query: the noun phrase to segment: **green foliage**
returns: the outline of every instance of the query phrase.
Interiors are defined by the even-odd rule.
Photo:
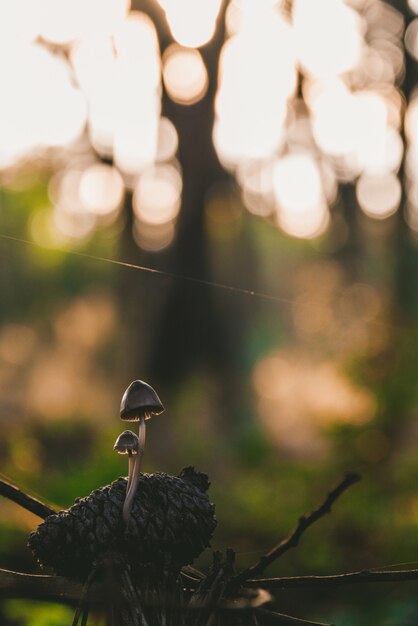
[[[3,613],[6,618],[14,625],[18,626],[22,625],[27,626],[63,626],[63,624],[71,624],[73,613],[72,609],[63,605],[51,603],[46,604],[42,603],[18,600],[12,600],[4,603]]]
[[[292,530],[301,514],[317,506],[330,486],[348,469],[360,470],[364,478],[335,505],[332,513],[304,536],[300,546],[268,570],[267,574],[325,574],[405,562],[414,567],[418,560],[418,431],[416,426],[418,405],[418,348],[416,294],[410,275],[401,276],[411,294],[408,307],[400,301],[373,323],[386,335],[381,348],[370,354],[360,349],[343,352],[337,340],[346,331],[346,318],[335,336],[331,322],[319,334],[298,334],[292,315],[296,299],[296,275],[317,263],[319,278],[313,286],[313,302],[324,297],[318,290],[327,281],[322,266],[328,263],[342,275],[332,307],[341,313],[341,293],[347,283],[359,281],[343,253],[328,253],[324,242],[300,242],[279,234],[266,223],[247,214],[233,237],[238,260],[246,259],[253,273],[243,277],[223,267],[231,254],[229,243],[222,246],[222,262],[215,263],[218,281],[246,280],[262,291],[285,296],[283,303],[223,295],[216,301],[225,319],[217,319],[224,333],[234,335],[228,367],[218,372],[206,361],[171,389],[169,380],[162,387],[167,413],[149,424],[144,470],[177,472],[189,463],[209,473],[219,526],[213,541],[213,549],[236,548],[239,568],[249,565]],[[139,272],[133,275],[129,297],[121,300],[122,286],[134,270],[115,270],[111,265],[34,245],[8,241],[2,244],[2,300],[0,338],[5,323],[26,324],[37,331],[38,350],[25,362],[6,361],[1,351],[2,422],[0,426],[0,470],[21,486],[60,507],[70,506],[74,500],[128,472],[126,459],[112,452],[115,436],[126,427],[118,418],[118,399],[130,376],[145,378],[151,352],[161,329],[161,312],[151,309],[155,299],[163,303],[168,293],[149,280],[144,289]],[[308,353],[338,363],[350,381],[367,388],[378,401],[373,420],[359,423],[322,422],[313,432],[323,443],[322,452],[293,452],[280,437],[276,439],[264,428],[252,378],[258,360],[288,347],[303,346]],[[23,412],[18,401],[31,389],[34,394],[33,375],[55,336],[54,312],[98,288],[118,302],[112,311],[117,322],[109,337],[94,350],[88,347],[79,355],[72,339],[55,351],[54,369],[61,371],[70,355],[79,357],[68,368],[83,389],[90,391],[95,372],[104,372],[105,384],[98,388],[103,392],[109,388],[115,392],[105,411],[95,409],[100,393],[80,411],[46,418],[30,408]],[[418,621],[414,587],[406,585],[404,595],[395,589],[383,592],[371,587],[303,596],[306,617],[345,626],[414,626]],[[27,239],[31,221],[47,205],[46,179],[42,178],[24,191],[1,191],[2,224],[10,235]],[[0,508],[0,565],[28,570],[35,567],[24,543],[36,521]],[[45,626],[71,623],[71,610],[57,605],[20,602],[7,602],[3,613],[12,623]],[[363,250],[359,261],[363,274],[373,281],[383,303],[396,297],[388,277],[393,276],[391,252],[386,251],[374,256]],[[117,245],[113,232],[100,233],[80,250],[116,259]],[[210,560],[210,550],[199,561],[204,568]],[[416,250],[407,256],[417,270]],[[44,380],[52,398],[57,389]],[[291,594],[279,595],[284,608]],[[252,263],[246,246],[250,247],[256,263]],[[304,399],[306,389],[295,392]],[[312,427],[307,410],[306,425]],[[172,360],[181,362],[181,352]],[[298,295],[305,297],[306,286]]]

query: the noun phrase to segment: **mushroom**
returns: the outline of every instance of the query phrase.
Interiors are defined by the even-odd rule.
[[[135,462],[135,459],[138,454],[139,442],[138,436],[133,432],[129,430],[125,430],[117,438],[113,448],[115,450],[120,454],[128,455],[128,470],[127,493],[128,491],[132,480],[132,476]]]
[[[139,422],[139,430],[138,453],[133,463],[133,469],[130,483],[128,487],[123,509],[123,517],[126,524],[128,522],[133,501],[138,485],[145,445],[146,430],[145,421],[149,419],[154,415],[159,415],[164,411],[164,407],[154,389],[146,383],[137,379],[131,383],[124,393],[121,401],[120,414],[121,419],[125,421],[135,422]]]

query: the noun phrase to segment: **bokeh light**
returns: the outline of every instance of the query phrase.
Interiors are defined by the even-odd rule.
[[[160,94],[161,88],[159,48],[155,28],[149,17],[141,12],[131,12],[124,20],[119,22],[115,30],[113,39],[99,35],[76,43],[71,50],[70,57],[77,79],[89,101],[89,133],[92,144],[99,154],[106,156],[113,156],[115,163],[124,174],[132,177],[153,163],[156,158],[160,109]]]
[[[288,234],[299,237],[310,238],[317,236],[323,232],[328,223],[328,209],[323,194],[321,176],[318,166],[312,157],[308,154],[301,153],[287,155],[277,161],[273,168],[273,188],[277,205],[278,219],[281,226]]]
[[[304,71],[314,77],[337,76],[352,69],[359,63],[362,48],[361,21],[359,14],[352,9],[342,0],[295,0],[293,4],[293,20],[298,50],[299,61]]]
[[[164,51],[163,62],[163,73],[164,83],[168,94],[172,100],[180,104],[190,105],[196,103],[205,95],[208,85],[208,75],[201,54],[196,50],[183,47],[174,44]]]
[[[194,0],[159,0],[160,4],[166,12],[166,16],[173,36],[178,43],[183,46],[196,48],[208,43],[213,36],[215,29],[216,21],[222,0],[200,0],[197,2]]]
[[[32,42],[38,37],[40,29],[40,4],[39,0],[17,0],[13,2],[4,2],[0,3],[0,40],[2,48],[7,49],[17,47]]]
[[[35,151],[45,147],[67,145],[80,137],[84,129],[87,117],[87,108],[83,94],[73,85],[68,67],[63,60],[37,44],[27,44],[0,55],[0,78],[2,85],[2,97],[0,103],[0,167],[8,167]]]
[[[136,217],[143,222],[153,225],[161,225],[172,221],[176,218],[179,211],[181,202],[182,180],[181,174],[175,166],[168,164],[157,164],[142,173],[134,190],[133,199],[133,207]]]
[[[167,117],[161,117],[159,123],[158,131],[157,150],[156,157],[157,161],[167,161],[175,157],[178,146],[178,133],[173,123]]]
[[[328,446],[321,430],[330,425],[341,423],[360,424],[367,423],[375,416],[376,400],[367,389],[356,387],[341,371],[336,363],[325,360],[318,362],[306,353],[299,351],[284,350],[276,354],[267,356],[259,361],[254,369],[252,378],[253,386],[258,398],[259,418],[270,436],[279,446],[296,456],[311,457],[323,457]]]
[[[31,432],[33,418],[57,428],[58,437],[70,426],[77,435],[66,451],[78,451],[84,423],[96,415],[113,420],[121,376],[150,371],[167,387],[167,407],[180,417],[172,422],[174,438],[161,429],[149,449],[148,465],[168,472],[185,461],[207,464],[220,510],[226,512],[226,534],[237,537],[242,570],[270,531],[276,536],[278,525],[268,512],[277,497],[280,532],[292,525],[301,504],[312,505],[308,476],[326,484],[342,466],[377,464],[327,543],[299,553],[288,575],[344,567],[359,566],[349,538],[359,539],[361,567],[406,560],[415,550],[411,520],[418,521],[418,502],[410,476],[416,476],[416,393],[408,391],[414,381],[415,245],[418,238],[418,95],[411,91],[418,77],[418,1],[397,2],[390,0],[162,0],[17,0],[0,2],[0,165],[4,311],[0,331],[0,380],[5,423],[23,432],[0,447],[7,460],[0,471],[34,483],[41,473],[63,507],[67,505],[60,486],[81,494],[114,478],[103,443],[92,435],[89,453],[78,459],[68,480],[68,459]],[[328,620],[356,624],[365,609],[364,623],[377,624],[389,616],[400,620],[416,608],[399,597],[392,611],[380,603],[377,617],[363,600],[348,614],[337,599]],[[135,265],[202,281],[201,287],[134,271]],[[402,538],[387,530],[394,516],[401,518]],[[383,489],[388,486],[395,505],[384,510]],[[365,517],[363,504],[371,492],[376,496]],[[7,524],[26,518],[4,511]],[[395,471],[390,481],[384,481],[386,462]],[[221,546],[229,544],[221,524]],[[184,213],[177,229],[184,192]],[[311,613],[320,616],[325,603]],[[64,428],[55,419],[69,419]],[[403,215],[413,233],[403,227]],[[99,289],[103,297],[88,297]]]
[[[27,362],[33,353],[36,345],[36,334],[33,329],[26,325],[20,324],[10,323],[3,326],[0,332],[0,359],[12,364],[19,365]]]
[[[361,175],[357,182],[356,189],[357,198],[360,206],[367,215],[379,219],[383,219],[395,213],[399,206],[401,199],[402,191],[400,182],[396,175],[388,173],[382,176]]]
[[[101,35],[112,35],[125,16],[130,6],[130,0],[70,0],[44,0],[38,1],[34,0],[38,11],[40,26],[40,36],[49,42],[59,45],[69,44],[77,39]]]
[[[377,169],[382,166],[383,156],[386,152],[387,132],[387,108],[384,100],[378,93],[366,91],[358,92],[354,94],[349,91],[342,81],[336,80],[329,83],[323,83],[316,93],[312,89],[310,93],[313,116],[313,130],[315,138],[322,150],[329,155],[344,157],[354,176],[357,171]]]
[[[129,175],[137,174],[153,163],[156,157],[160,111],[160,58],[155,28],[149,17],[139,12],[132,12],[115,35],[115,46],[117,58],[117,79],[114,87],[117,91],[118,98],[114,115],[115,126],[114,131],[113,150],[115,163],[122,171]]]
[[[275,7],[266,1],[255,6],[251,3],[242,3],[241,12],[240,30],[224,44],[220,60],[219,75],[220,84],[216,100],[216,109],[217,117],[214,128],[214,142],[221,161],[227,167],[233,168],[242,161],[270,157],[280,146],[283,139],[288,99],[294,91],[296,83],[295,54],[291,27]]]
[[[116,89],[117,75],[118,68],[114,52],[114,47],[110,38],[95,38],[77,42],[70,51],[70,60],[78,82],[87,98],[89,106],[88,127],[90,139],[92,144],[99,154],[109,157],[112,153],[115,128],[115,116],[117,111],[119,96]]]
[[[404,40],[405,38],[405,46],[409,54],[416,60],[418,60],[418,18],[416,18],[410,22],[406,30]]]
[[[237,177],[245,206],[253,213],[267,218],[277,210],[277,190],[273,192],[272,164],[292,153],[303,151],[316,162],[321,178],[321,198],[314,209],[300,221],[313,224],[303,232],[321,234],[329,220],[328,205],[337,198],[338,182],[352,182],[364,175],[356,193],[363,189],[363,180],[390,179],[399,170],[403,155],[401,128],[404,104],[397,83],[402,80],[405,69],[403,49],[403,19],[399,10],[376,0],[365,3],[340,0],[295,0],[290,13],[286,2],[233,0],[227,6],[225,21],[228,37],[221,50],[213,139],[220,161]],[[206,67],[197,48],[211,41],[220,11],[220,0],[159,0],[176,43],[166,48],[161,62],[156,26],[145,13],[130,10],[130,0],[42,1],[18,0],[2,10],[0,46],[11,53],[14,63],[4,62],[10,55],[1,55],[0,76],[5,87],[0,109],[0,120],[15,119],[16,124],[0,123],[0,169],[10,168],[43,149],[68,147],[81,139],[87,123],[88,137],[97,154],[113,161],[128,186],[134,188],[140,174],[175,158],[178,144],[177,130],[167,118],[161,118],[161,65],[166,92],[175,102],[190,105],[205,96],[209,81]],[[284,203],[277,215],[277,223],[288,232],[297,233],[300,228],[293,225],[297,211],[287,214]],[[415,56],[417,36],[416,19],[412,19],[404,35],[405,47]],[[414,114],[410,104],[406,119],[407,136]],[[412,169],[414,148],[411,142],[406,168]],[[302,96],[296,93],[298,69],[301,75]],[[63,53],[50,53],[48,46]],[[21,14],[28,16],[23,26]],[[413,180],[408,183],[412,195]]]
[[[120,207],[123,197],[124,189],[124,185],[122,177],[116,169],[108,165],[96,163],[85,169],[81,176],[79,186],[79,193],[81,201],[86,210],[100,216],[105,216],[116,211]]]
[[[406,112],[405,119],[405,132],[408,139],[410,143],[414,143],[415,138],[418,137],[418,94],[415,93],[411,99]]]
[[[52,225],[56,230],[60,236],[61,241],[80,242],[87,240],[94,230],[96,225],[96,220],[94,215],[80,210],[76,207],[68,205],[57,205],[52,215]]]
[[[175,234],[175,227],[172,221],[161,224],[151,224],[145,222],[141,219],[135,218],[133,226],[133,236],[137,244],[140,248],[149,252],[154,252],[156,253],[168,247],[173,241]]]

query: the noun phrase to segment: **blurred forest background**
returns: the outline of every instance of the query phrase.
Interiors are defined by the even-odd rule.
[[[190,463],[209,474],[219,525],[212,547],[234,547],[243,568],[290,531],[300,514],[311,509],[346,468],[361,472],[363,479],[302,541],[301,546],[269,570],[268,575],[323,574],[404,563],[418,566],[418,4],[415,0],[75,0],[2,0],[0,7],[0,471],[18,485],[62,508],[126,472],[125,459],[112,453],[114,439],[125,428],[119,420],[120,397],[130,381],[139,377],[155,387],[167,411],[150,422],[144,470],[176,473]],[[312,592],[278,592],[280,610],[344,626],[406,626],[418,623],[416,582]],[[4,499],[0,501],[0,567],[30,572],[38,572],[25,540],[40,520]],[[70,622],[71,610],[61,606],[16,600],[3,602],[0,623],[51,626]],[[160,270],[153,273],[124,266],[123,262]],[[197,564],[204,568],[210,560],[210,550]]]

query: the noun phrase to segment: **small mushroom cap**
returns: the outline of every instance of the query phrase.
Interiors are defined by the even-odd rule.
[[[121,401],[120,414],[121,419],[127,421],[139,421],[144,416],[147,420],[153,415],[159,415],[164,411],[164,407],[160,399],[154,389],[146,383],[137,379],[131,383],[124,393]]]
[[[138,436],[133,432],[129,430],[126,430],[119,435],[114,445],[114,449],[120,454],[127,454],[131,453],[134,454],[138,454],[139,442]]]

